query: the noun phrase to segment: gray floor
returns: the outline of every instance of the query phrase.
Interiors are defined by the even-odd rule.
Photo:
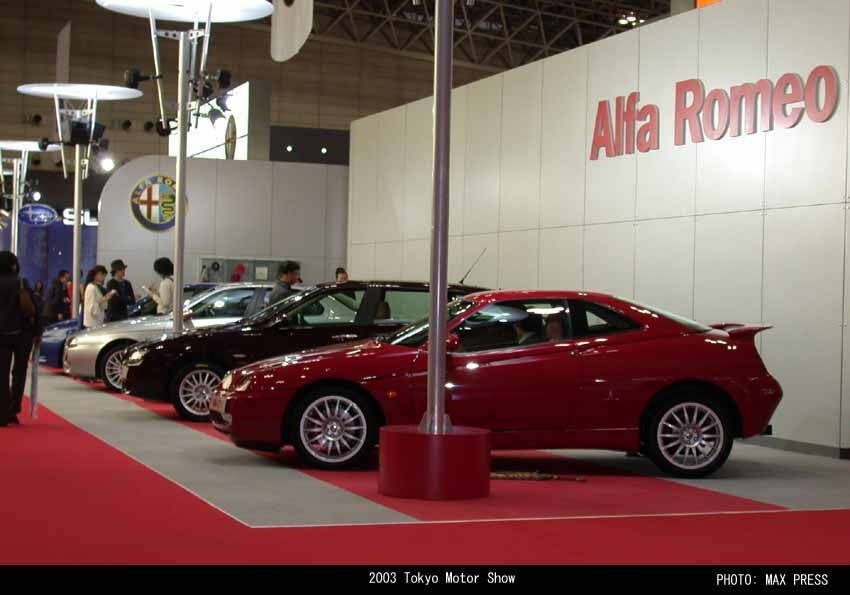
[[[267,458],[262,457],[180,424],[169,421],[132,403],[59,376],[42,373],[39,382],[39,401],[69,422],[100,439],[241,522],[254,527],[414,522],[411,518]]]
[[[406,523],[417,520],[284,465],[272,458],[261,457],[191,428],[167,420],[134,404],[61,376],[43,372],[40,376],[39,394],[40,402],[76,426],[100,439],[244,524],[255,527]],[[738,442],[725,466],[712,477],[700,480],[675,480],[688,485],[793,509],[819,509],[850,508],[850,461],[796,453]],[[607,467],[614,473],[624,472],[652,476],[659,473],[649,460],[605,451],[555,450],[550,453]]]

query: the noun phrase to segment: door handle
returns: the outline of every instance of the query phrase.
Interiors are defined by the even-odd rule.
[[[353,334],[340,334],[338,335],[333,335],[331,340],[342,342],[357,339],[359,335]]]

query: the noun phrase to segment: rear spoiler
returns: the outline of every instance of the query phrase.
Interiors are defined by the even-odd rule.
[[[710,325],[712,328],[727,332],[731,338],[741,340],[752,339],[757,334],[768,329],[772,328],[772,325],[744,324],[736,323],[718,323]]]

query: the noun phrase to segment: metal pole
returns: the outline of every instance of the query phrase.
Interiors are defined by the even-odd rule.
[[[180,32],[179,43],[178,109],[177,121],[178,137],[176,164],[176,186],[174,262],[173,323],[173,331],[176,336],[183,332],[183,273],[185,230],[185,213],[187,142],[187,134],[189,119],[188,105],[190,91],[189,86],[190,46],[189,32]]]
[[[71,304],[71,316],[76,318],[79,314],[80,294],[81,240],[82,186],[83,185],[82,156],[83,146],[76,143],[75,148],[74,189],[74,202],[73,211],[74,215],[73,232],[72,267],[71,278],[72,287]]]
[[[442,434],[451,431],[451,424],[445,411],[446,353],[447,325],[447,287],[449,207],[450,130],[453,48],[453,12],[454,0],[437,0],[436,11],[434,90],[434,133],[433,194],[430,275],[430,315],[428,357],[427,409],[419,426],[422,431],[434,434]]]
[[[11,223],[11,251],[17,255],[19,247],[19,211],[21,199],[20,192],[21,178],[21,160],[16,158],[13,162],[13,177]]]

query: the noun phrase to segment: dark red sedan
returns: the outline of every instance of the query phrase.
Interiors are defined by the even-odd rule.
[[[449,304],[447,410],[454,424],[492,429],[492,447],[500,449],[590,448],[643,452],[667,473],[685,477],[705,476],[725,463],[735,438],[762,434],[782,396],[781,387],[765,368],[754,343],[755,334],[769,327],[722,324],[711,327],[644,305],[598,293],[552,291],[489,291],[465,296]],[[333,469],[358,463],[376,443],[380,425],[418,423],[426,403],[427,319],[382,338],[307,351],[259,362],[226,375],[210,406],[213,423],[239,446],[274,450],[291,443],[302,457],[315,466]]]

